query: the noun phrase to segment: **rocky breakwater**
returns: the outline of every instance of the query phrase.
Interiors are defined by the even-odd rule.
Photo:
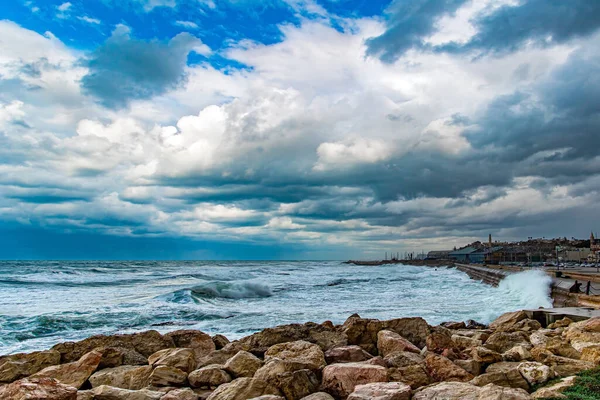
[[[231,343],[221,335],[212,337],[199,331],[184,330],[162,335],[155,331],[127,335],[95,336],[82,341],[59,344],[47,351],[0,357],[0,399],[91,400],[286,400],[320,400],[343,399],[354,400],[503,399],[560,398],[564,390],[576,380],[573,376],[579,372],[597,367],[600,363],[600,318],[574,323],[566,318],[543,329],[537,321],[529,319],[524,311],[504,314],[488,326],[475,323],[451,322],[431,327],[422,318],[403,318],[384,321],[351,316],[344,324],[335,326],[330,322],[286,325],[267,329]],[[538,389],[541,385],[557,378],[563,379],[556,384]]]

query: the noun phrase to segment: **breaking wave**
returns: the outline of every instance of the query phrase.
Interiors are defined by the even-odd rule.
[[[522,308],[535,308],[542,307],[547,308],[552,307],[551,290],[552,279],[548,275],[541,271],[537,270],[531,270],[509,275],[499,283],[498,290],[510,297],[517,297],[520,301]]]
[[[269,286],[263,284],[250,282],[241,283],[223,282],[210,282],[191,288],[191,295],[196,298],[212,298],[235,299],[258,298],[273,297],[273,292]]]

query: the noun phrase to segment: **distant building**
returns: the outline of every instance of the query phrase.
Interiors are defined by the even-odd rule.
[[[442,260],[449,259],[449,253],[453,251],[451,250],[446,250],[442,251],[432,251],[428,252],[426,259],[431,260]]]
[[[564,260],[570,262],[580,262],[587,261],[589,257],[589,256],[593,254],[591,250],[592,249],[583,248],[579,248],[581,249],[568,250],[564,252]]]
[[[479,250],[472,253],[469,256],[471,262],[475,263],[498,264],[502,262],[504,257],[503,247],[499,246],[494,247],[490,247]]]
[[[474,247],[468,246],[470,247],[467,247],[450,252],[448,255],[449,258],[459,262],[464,262],[469,263],[471,262],[470,255],[478,251],[478,249]]]

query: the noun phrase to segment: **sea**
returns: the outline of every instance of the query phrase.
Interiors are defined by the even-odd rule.
[[[210,334],[222,334],[233,340],[246,336],[265,328],[282,324],[331,321],[339,325],[356,312],[362,317],[384,319],[421,316],[431,324],[472,319],[486,324],[505,312],[527,308],[552,307],[548,292],[549,278],[539,271],[529,271],[509,276],[496,288],[471,279],[465,274],[453,268],[441,267],[436,268],[405,265],[357,266],[335,261],[105,261],[1,261],[0,266],[0,355],[47,349],[60,342],[80,340],[95,334],[130,333],[153,329],[163,333],[181,329],[198,329]]]

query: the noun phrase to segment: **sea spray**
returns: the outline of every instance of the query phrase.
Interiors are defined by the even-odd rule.
[[[528,309],[532,309],[541,307],[548,308],[552,307],[552,300],[550,296],[550,290],[552,279],[546,274],[539,270],[531,270],[513,274],[508,276],[499,283],[498,290],[509,297],[517,297],[520,301],[519,308]]]

